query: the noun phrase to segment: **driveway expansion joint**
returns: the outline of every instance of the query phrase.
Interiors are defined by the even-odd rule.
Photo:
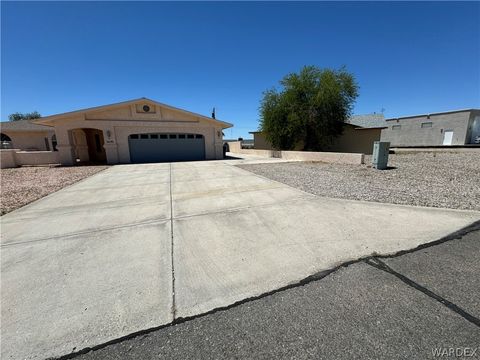
[[[112,231],[121,229],[125,229],[140,226],[145,226],[164,223],[170,220],[167,218],[153,218],[138,222],[122,225],[118,225],[100,228],[99,229],[87,230],[69,233],[56,235],[54,236],[35,239],[24,241],[17,241],[0,245],[0,248],[9,248],[9,247],[22,245],[40,242],[54,240],[61,240],[75,237],[81,235],[87,235],[92,234]]]
[[[480,327],[480,319],[477,318],[464,310],[457,305],[428,289],[409,278],[402,274],[394,270],[378,258],[373,257],[365,260],[365,263],[377,269],[381,270],[394,276],[410,287],[411,287],[419,291],[442,304],[452,311],[463,317],[463,318],[477,326]]]
[[[174,224],[173,217],[174,219],[173,212],[173,206],[172,183],[172,165],[170,162],[169,167],[169,186],[170,208],[170,220],[171,242],[171,261],[172,283],[172,316],[174,321],[176,317],[176,308],[175,287],[175,280],[174,247],[174,232],[173,228]]]

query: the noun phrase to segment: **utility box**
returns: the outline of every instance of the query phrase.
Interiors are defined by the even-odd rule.
[[[388,164],[389,148],[390,144],[389,142],[385,142],[375,141],[374,144],[372,158],[372,163],[373,167],[380,170],[384,170],[387,169]]]

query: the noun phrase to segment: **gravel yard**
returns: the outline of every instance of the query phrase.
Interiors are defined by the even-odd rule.
[[[373,169],[370,165],[371,157],[366,157],[365,161],[366,165],[357,166],[349,165],[317,163],[283,163],[244,165],[238,167],[320,196],[420,206],[475,210],[480,210],[480,155],[473,153],[426,153],[390,155],[389,164],[393,169],[381,171]]]
[[[1,186],[0,194],[1,198],[1,216],[49,194],[57,191],[67,186],[92,175],[107,168],[107,166],[78,166],[76,167],[56,167],[52,168],[46,167],[25,167],[6,169],[0,170]]]

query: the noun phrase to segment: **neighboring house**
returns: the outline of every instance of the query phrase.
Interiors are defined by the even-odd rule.
[[[58,154],[58,159],[61,164],[70,165],[80,162],[106,163],[110,164],[213,159],[219,159],[223,158],[222,130],[233,126],[231,124],[164,104],[145,98],[133,100],[43,117],[34,121],[40,128],[49,127],[56,134]],[[37,141],[32,138],[32,142]]]
[[[387,126],[385,118],[382,113],[371,113],[373,114],[354,115],[344,122],[350,124],[363,128],[372,128],[385,127]]]
[[[382,114],[371,114],[367,115],[357,115],[352,117],[346,121],[343,128],[343,132],[340,136],[336,138],[334,142],[326,151],[335,152],[358,153],[371,154],[373,150],[373,142],[380,140],[382,130],[385,126],[385,120]],[[254,137],[254,149],[272,150],[272,146],[266,139],[261,131],[250,132]]]
[[[28,151],[49,151],[54,150],[56,144],[55,133],[54,129],[48,126],[41,125],[32,123],[32,120],[16,120],[18,121],[2,122],[0,124],[1,140],[1,148],[7,148],[18,149]]]
[[[410,116],[386,119],[387,128],[382,131],[381,140],[389,142],[391,147],[441,146],[462,145],[474,144],[480,142],[480,109],[467,109],[465,110],[460,110]]]

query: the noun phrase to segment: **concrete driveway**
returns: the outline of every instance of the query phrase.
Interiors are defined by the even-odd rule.
[[[64,355],[139,331],[169,323],[178,318],[192,316],[291,284],[317,272],[332,268],[341,263],[374,253],[391,253],[441,238],[480,219],[480,213],[382,204],[317,197],[231,166],[241,162],[270,161],[252,159],[186,163],[131,165],[116,166],[2,217],[1,277],[2,324],[2,359],[41,358]]]

